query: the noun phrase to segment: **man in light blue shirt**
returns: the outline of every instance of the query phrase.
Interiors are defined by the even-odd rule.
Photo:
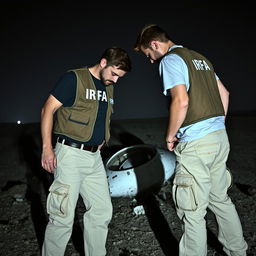
[[[183,233],[179,245],[179,256],[207,256],[207,237],[205,217],[207,207],[215,214],[219,228],[218,239],[222,243],[224,251],[230,256],[245,256],[248,245],[244,240],[242,228],[236,209],[227,193],[230,183],[230,175],[227,170],[226,163],[230,148],[225,126],[225,117],[227,113],[229,100],[229,93],[215,73],[211,62],[198,52],[174,44],[167,33],[158,26],[153,24],[143,28],[138,37],[134,50],[143,52],[153,64],[160,60],[159,71],[164,89],[163,93],[171,97],[169,120],[166,137],[167,149],[175,152],[177,163],[172,191],[177,214],[182,221],[183,227]]]
[[[159,66],[159,72],[163,82],[164,89],[163,94],[168,95],[170,89],[174,88],[177,85],[185,84],[187,92],[190,86],[189,79],[188,68],[184,60],[179,56],[175,54],[170,54],[163,58]],[[224,116],[219,116],[210,118],[179,129],[176,135],[180,142],[191,141],[203,137],[209,133],[221,129],[225,129],[224,120]],[[169,53],[173,49],[177,47],[181,47],[183,46],[174,45],[169,49]],[[216,78],[220,84],[221,83],[219,79],[216,74]]]

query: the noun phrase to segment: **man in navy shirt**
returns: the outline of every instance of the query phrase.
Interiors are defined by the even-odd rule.
[[[84,245],[85,255],[106,256],[105,246],[108,230],[108,225],[112,217],[112,206],[105,169],[101,158],[100,147],[110,139],[110,118],[113,111],[113,86],[117,80],[131,70],[131,65],[129,57],[123,49],[114,46],[105,50],[98,63],[93,66],[71,70],[63,75],[51,92],[42,109],[41,118],[42,152],[41,163],[43,168],[47,171],[54,174],[54,180],[49,189],[49,194],[47,198],[47,211],[49,215],[49,221],[46,228],[42,254],[49,256],[64,255],[66,247],[71,235],[77,201],[80,193],[87,210],[84,215]],[[54,150],[52,146],[52,133],[57,141]]]

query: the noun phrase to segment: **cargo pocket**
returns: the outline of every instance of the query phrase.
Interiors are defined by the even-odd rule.
[[[50,186],[49,191],[50,192],[47,198],[47,210],[48,214],[62,217],[66,217],[67,216],[68,204],[68,198],[70,185],[59,183],[61,182],[56,181]]]
[[[173,182],[173,189],[172,187],[173,193],[173,197],[175,204],[178,209],[189,211],[193,211],[197,209],[197,205],[194,188],[194,181],[193,176],[186,174],[176,174],[176,175]]]

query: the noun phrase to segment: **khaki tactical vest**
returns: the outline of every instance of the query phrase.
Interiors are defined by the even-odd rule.
[[[54,127],[54,133],[64,135],[76,140],[83,142],[89,141],[92,136],[97,116],[99,103],[97,99],[91,99],[86,96],[86,92],[88,95],[88,90],[93,89],[96,93],[96,88],[90,73],[87,67],[71,70],[76,74],[77,80],[77,84],[76,95],[74,104],[70,107],[60,107],[57,111],[56,115],[56,119]],[[105,141],[107,142],[110,137],[110,117],[113,111],[113,85],[106,86],[106,90],[108,105],[105,123]]]
[[[189,100],[189,104],[187,114],[185,119],[181,127],[183,127],[197,122],[203,120],[213,117],[225,115],[223,105],[221,100],[215,75],[213,67],[210,61],[200,54],[192,50],[184,48],[177,47],[168,52],[166,55],[171,54],[177,54],[184,60],[188,67],[190,87],[188,91]]]

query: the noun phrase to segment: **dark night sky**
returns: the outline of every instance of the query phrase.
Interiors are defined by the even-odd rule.
[[[105,48],[116,45],[126,49],[130,55],[133,65],[133,71],[120,79],[115,91],[115,103],[113,119],[127,119],[161,117],[166,116],[168,112],[167,107],[168,98],[162,95],[162,88],[158,75],[158,65],[152,65],[140,54],[133,51],[133,46],[140,28],[149,23],[156,23],[168,31],[172,40],[177,44],[199,51],[211,60],[217,73],[230,92],[230,114],[241,114],[256,113],[254,72],[255,68],[255,19],[254,8],[245,5],[246,1],[224,5],[209,1],[186,2],[181,0],[179,4],[165,6],[159,2],[148,6],[136,6],[128,1],[87,4],[82,4],[86,1],[71,1],[67,3],[34,3],[27,1],[11,1],[7,3],[1,2],[0,7],[1,49],[1,103],[0,122],[15,122],[20,119],[23,123],[36,122],[40,121],[40,110],[50,90],[62,74],[68,69],[95,64]]]

